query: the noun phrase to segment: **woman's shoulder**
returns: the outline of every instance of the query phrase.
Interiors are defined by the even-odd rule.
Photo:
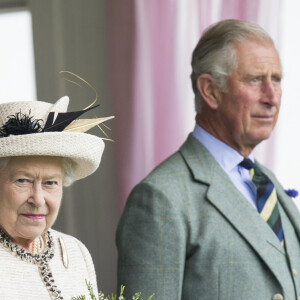
[[[84,261],[84,262],[88,269],[94,270],[93,260],[89,251],[82,241],[68,234],[63,233],[53,229],[49,229],[51,236],[52,236],[55,247],[55,251],[57,251],[63,259],[66,257],[71,261],[71,260],[76,261]]]
[[[60,244],[64,243],[70,245],[78,247],[84,251],[86,251],[88,252],[87,248],[83,242],[77,238],[73,236],[56,230],[51,228],[52,229],[49,229],[51,235],[55,244],[60,243]]]
[[[60,237],[65,239],[66,240],[76,242],[74,241],[82,243],[80,240],[73,236],[59,231],[52,228],[50,228],[49,231],[50,233],[53,238],[54,239],[58,239]]]

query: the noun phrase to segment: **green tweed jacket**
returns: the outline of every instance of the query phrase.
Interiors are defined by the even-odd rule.
[[[135,188],[130,195],[117,229],[118,265],[118,285],[125,284],[126,298],[130,299],[134,292],[141,291],[144,299],[154,292],[157,300],[233,299],[244,300],[280,299],[281,294],[285,299],[297,299],[296,294],[300,288],[299,278],[293,275],[292,268],[300,271],[300,215],[292,200],[285,193],[282,187],[271,172],[261,166],[263,170],[272,180],[277,190],[286,241],[287,253],[270,228],[233,184],[225,173],[207,150],[191,134],[179,151],[162,163]]]

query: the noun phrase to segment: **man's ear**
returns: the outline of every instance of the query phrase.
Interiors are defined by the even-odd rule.
[[[220,98],[220,93],[219,89],[213,81],[210,74],[203,74],[198,77],[197,82],[197,86],[198,90],[206,104],[212,109],[217,109],[219,104]]]

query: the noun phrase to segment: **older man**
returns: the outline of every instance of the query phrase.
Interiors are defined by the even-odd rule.
[[[254,160],[252,152],[256,145],[269,137],[276,123],[280,107],[282,70],[279,57],[271,39],[265,31],[257,25],[237,20],[227,20],[218,23],[208,29],[201,38],[193,53],[192,62],[192,83],[195,94],[197,115],[195,128],[179,151],[162,163],[134,189],[129,198],[117,231],[117,243],[119,254],[118,281],[125,285],[128,295],[137,289],[145,295],[155,293],[155,299],[167,300],[182,299],[254,299],[300,299],[300,216],[295,206],[273,174]]]

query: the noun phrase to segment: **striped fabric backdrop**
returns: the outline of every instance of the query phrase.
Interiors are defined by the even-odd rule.
[[[191,72],[190,61],[192,52],[203,30],[210,24],[223,19],[236,18],[259,23],[277,40],[278,28],[278,20],[275,16],[279,14],[280,6],[280,0],[188,0],[136,0],[128,1],[108,1],[109,15],[108,21],[110,47],[111,83],[111,95],[116,116],[114,128],[115,138],[117,144],[116,151],[118,186],[120,193],[120,208],[121,210],[131,189],[137,183],[154,167],[172,153],[177,150],[194,126],[194,98],[189,77]],[[272,146],[273,140],[257,149],[257,159],[271,167],[273,160],[269,150]]]

